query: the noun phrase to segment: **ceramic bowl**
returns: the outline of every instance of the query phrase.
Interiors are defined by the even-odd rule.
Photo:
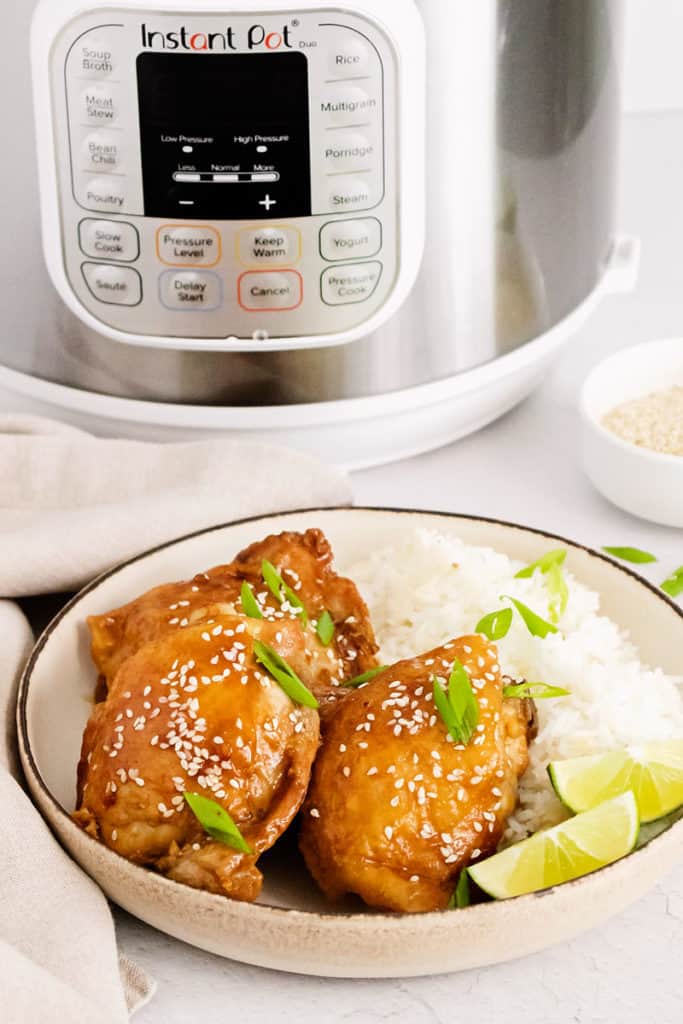
[[[581,398],[582,434],[582,453],[584,468],[595,487],[614,504],[639,517],[668,526],[683,527],[683,456],[658,453],[626,442],[602,425],[604,415],[623,402],[677,385],[683,387],[683,339],[674,338],[637,345],[620,351],[597,365],[586,380]]]
[[[566,939],[599,923],[640,897],[683,857],[683,820],[624,860],[584,878],[537,894],[451,911],[418,915],[383,914],[361,909],[357,903],[334,907],[325,903],[305,871],[292,838],[286,837],[261,862],[267,882],[258,903],[251,905],[197,891],[130,864],[78,829],[69,818],[75,799],[75,777],[82,733],[91,708],[95,674],[89,655],[86,615],[101,613],[132,598],[161,581],[187,577],[203,567],[224,562],[245,545],[272,532],[320,527],[330,536],[340,568],[415,527],[434,528],[472,544],[489,546],[529,563],[559,541],[569,549],[568,566],[577,577],[601,594],[603,610],[631,633],[644,660],[680,675],[683,644],[683,612],[640,578],[598,554],[558,538],[505,523],[432,513],[345,509],[272,516],[208,530],[154,550],[100,577],[71,601],[40,638],[21,682],[18,709],[21,758],[33,798],[66,848],[114,902],[161,931],[213,953],[255,965],[318,976],[365,977],[419,976],[476,967],[525,955]]]

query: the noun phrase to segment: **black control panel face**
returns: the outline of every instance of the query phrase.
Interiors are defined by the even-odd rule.
[[[144,216],[191,219],[272,219],[274,207],[280,217],[308,217],[312,211],[308,60],[304,53],[174,54],[147,52],[137,56],[137,73]]]

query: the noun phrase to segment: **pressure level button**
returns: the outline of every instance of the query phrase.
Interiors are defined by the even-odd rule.
[[[201,225],[167,224],[157,230],[157,253],[161,262],[171,266],[190,266],[213,267],[221,260],[221,239],[219,233],[212,227]]]

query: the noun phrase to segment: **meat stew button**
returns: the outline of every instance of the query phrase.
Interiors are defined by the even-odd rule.
[[[366,263],[329,268],[323,272],[321,281],[323,301],[330,306],[360,303],[366,301],[373,295],[377,288],[383,271],[383,266],[378,260]]]
[[[247,271],[239,278],[239,300],[242,307],[250,311],[284,311],[299,308],[303,299],[303,279],[297,271],[264,272]]]

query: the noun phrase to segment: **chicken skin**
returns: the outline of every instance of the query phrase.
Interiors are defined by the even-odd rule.
[[[317,759],[304,811],[300,846],[311,874],[328,897],[335,900],[347,893],[357,894],[370,906],[398,912],[423,912],[447,907],[461,871],[470,863],[494,851],[517,801],[518,780],[528,766],[528,747],[534,728],[533,704],[525,700],[503,700],[503,684],[496,649],[479,635],[452,641],[429,653],[394,665],[343,702],[332,719]],[[466,669],[479,707],[479,724],[467,746],[454,742],[433,702],[434,676],[446,684],[456,657]]]
[[[283,533],[255,543],[240,553],[231,564],[219,566],[188,581],[159,586],[122,608],[89,619],[92,656],[106,687],[110,686],[119,667],[145,643],[194,626],[220,614],[245,613],[240,595],[243,582],[250,584],[262,616],[270,622],[297,621],[301,624],[310,667],[304,680],[321,703],[321,714],[324,718],[333,710],[337,700],[348,693],[340,684],[376,666],[377,646],[367,608],[353,582],[338,575],[334,570],[331,546],[321,530],[311,529],[303,533]],[[281,603],[265,583],[261,570],[264,559],[273,565],[305,611],[285,594]],[[319,618],[326,610],[334,622],[334,635],[328,646],[323,645],[315,632]]]
[[[87,831],[121,855],[138,864],[153,867],[179,882],[241,900],[255,900],[263,880],[255,862],[288,827],[304,800],[319,742],[319,716],[316,710],[294,702],[255,658],[254,644],[257,639],[274,649],[296,671],[309,662],[300,623],[288,618],[276,622],[231,615],[217,615],[209,622],[169,631],[142,645],[117,668],[105,700],[96,704],[85,731],[78,774],[78,809],[74,818]],[[199,794],[219,804],[232,817],[252,851],[248,855],[210,837],[187,805],[184,794]]]

